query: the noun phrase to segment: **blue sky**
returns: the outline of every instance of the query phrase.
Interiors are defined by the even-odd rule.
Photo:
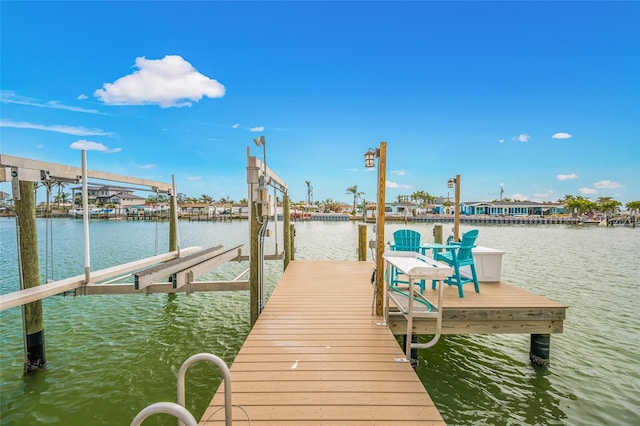
[[[364,168],[364,151],[387,141],[387,201],[421,190],[436,196],[447,196],[447,179],[461,174],[463,201],[495,200],[502,186],[506,198],[553,202],[566,194],[612,198],[625,203],[640,198],[640,2],[32,2],[1,2],[1,81],[0,153],[80,167],[80,147],[88,147],[88,168],[167,182],[175,175],[178,191],[189,196],[246,198],[246,147],[261,158],[263,152],[251,140],[263,134],[267,141],[267,165],[287,181],[293,201],[306,199],[306,180],[314,187],[314,200],[353,201],[346,188],[356,184],[368,200],[376,197],[376,175]]]

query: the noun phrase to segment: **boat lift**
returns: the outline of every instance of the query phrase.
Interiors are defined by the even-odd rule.
[[[12,183],[13,199],[20,200],[20,181],[39,182],[51,180],[65,182],[82,183],[84,234],[84,274],[39,285],[25,289],[21,274],[20,290],[0,296],[0,311],[33,302],[54,295],[74,291],[75,295],[152,293],[161,292],[167,293],[221,290],[248,290],[250,281],[240,281],[238,277],[231,281],[196,281],[197,278],[225,262],[241,259],[241,246],[224,249],[221,245],[204,250],[200,247],[191,247],[181,250],[178,237],[176,189],[175,180],[171,184],[87,169],[86,151],[82,150],[82,168],[0,154],[0,181],[8,181]],[[155,192],[171,195],[173,210],[170,225],[174,230],[176,248],[168,253],[158,255],[97,271],[91,271],[90,264],[88,197],[87,182],[89,178],[132,184],[147,188]],[[134,274],[134,284],[117,282]]]

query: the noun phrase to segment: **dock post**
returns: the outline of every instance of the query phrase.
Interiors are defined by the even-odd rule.
[[[169,251],[174,251],[179,250],[178,238],[177,201],[177,197],[174,177],[172,174],[172,179],[173,187],[172,192],[170,196],[169,223]]]
[[[384,313],[383,309],[384,299],[384,262],[383,255],[385,247],[384,240],[385,216],[385,200],[386,178],[386,142],[380,142],[378,165],[378,187],[376,226],[376,282],[375,305],[375,314],[381,317]]]
[[[19,193],[14,195],[19,244],[19,263],[21,283],[21,289],[36,287],[40,285],[40,275],[35,207],[35,187],[33,182],[27,181],[19,181]],[[24,373],[26,374],[34,372],[44,367],[46,363],[42,301],[39,300],[22,305],[22,311],[24,334],[25,357],[24,364]]]
[[[294,224],[290,224],[290,258],[291,260],[295,260],[295,226]]]
[[[533,364],[541,366],[549,366],[550,340],[551,334],[531,334],[530,347],[530,359]]]
[[[367,228],[366,224],[362,225],[362,224],[358,226],[358,261],[366,261],[367,237]]]
[[[409,361],[413,368],[417,368],[418,364],[418,349],[416,348],[411,348]],[[411,343],[418,343],[418,335],[412,333],[411,338]],[[406,334],[402,335],[403,340],[403,348],[406,348],[407,342],[407,337],[408,337]]]
[[[250,208],[250,277],[249,279],[250,283],[250,325],[253,326],[257,320],[259,315],[259,276],[258,264],[261,260],[258,255],[258,243],[259,233],[261,226],[257,219],[262,215],[262,205],[254,201],[250,201]]]
[[[292,244],[292,236],[290,228],[290,201],[287,193],[285,193],[283,197],[283,241],[285,253],[284,261],[283,270],[286,270],[292,258],[292,252],[291,254]]]
[[[444,240],[443,239],[443,225],[441,224],[434,224],[433,237],[434,235],[434,243],[442,244]]]

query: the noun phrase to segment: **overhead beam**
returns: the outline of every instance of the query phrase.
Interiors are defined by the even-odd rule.
[[[258,179],[259,175],[263,173],[264,169],[264,164],[261,160],[254,156],[248,156],[247,177],[248,183],[258,183]],[[286,182],[276,174],[273,170],[266,166],[267,174],[270,180],[269,185],[276,186],[283,192],[286,193],[288,189]]]
[[[8,294],[0,295],[0,312],[8,309],[68,291],[74,290],[82,287],[88,287],[92,285],[91,283],[85,286],[85,275],[83,274],[30,288],[13,292]],[[176,258],[179,255],[177,251],[167,253],[147,258],[93,272],[91,276],[93,282],[104,280],[162,262],[165,262]],[[199,247],[190,247],[181,250],[181,254],[187,254],[202,249]]]
[[[16,168],[19,176],[20,180],[38,181],[50,179],[78,182],[82,180],[82,168],[54,163],[0,154],[0,180],[5,181],[11,181],[11,168]],[[172,184],[100,171],[94,170],[87,170],[87,177],[109,181],[139,185],[151,188],[155,191],[163,193],[171,194],[172,190]]]

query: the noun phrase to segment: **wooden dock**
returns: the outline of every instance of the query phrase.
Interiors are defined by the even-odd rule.
[[[480,282],[480,293],[475,293],[472,284],[466,285],[464,290],[465,298],[459,298],[457,287],[445,285],[444,289],[442,334],[497,334],[508,333],[531,334],[543,334],[562,333],[567,306],[505,282]],[[433,334],[436,329],[436,319],[413,318],[413,332],[417,334]],[[402,315],[390,312],[389,325],[394,334],[406,334],[406,321]],[[436,291],[427,283],[424,295],[434,301]]]
[[[244,408],[233,407],[233,424],[248,425],[247,413],[253,425],[318,425],[322,424],[377,425],[441,425],[445,423],[409,362],[396,362],[406,356],[393,334],[406,334],[406,320],[399,314],[390,314],[388,326],[381,326],[383,318],[371,314],[372,295],[371,275],[373,267],[371,262],[295,261],[289,265],[231,367],[233,404]],[[502,333],[547,334],[562,332],[567,306],[506,283],[480,283],[481,293],[475,293],[472,286],[465,287],[465,298],[459,298],[455,287],[444,286],[443,334]],[[224,388],[222,384],[201,419],[200,425],[224,425]],[[413,332],[419,334],[433,334],[436,319],[414,319]],[[425,295],[432,291],[428,284]]]
[[[372,290],[370,279],[373,266],[367,262],[313,261],[293,261],[288,267],[231,367],[233,405],[244,407],[254,426],[277,425],[293,426],[298,425],[445,425],[444,421],[410,364],[406,362],[396,362],[395,358],[404,358],[403,351],[388,327],[378,325],[383,319],[371,314]],[[224,393],[222,384],[200,421],[201,425],[224,425]],[[233,407],[233,425],[248,425],[247,415],[238,407]]]

